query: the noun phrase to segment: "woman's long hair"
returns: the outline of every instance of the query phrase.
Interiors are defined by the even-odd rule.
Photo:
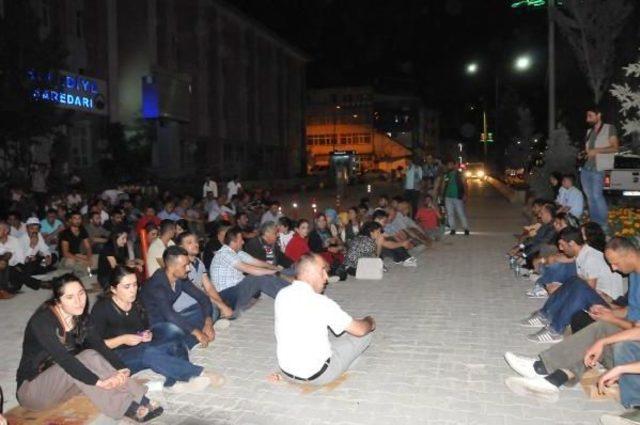
[[[85,286],[79,277],[71,273],[67,273],[57,278],[52,281],[52,297],[45,302],[42,307],[51,309],[56,308],[64,294],[65,288],[68,284],[76,282],[80,284],[82,288],[86,290]],[[89,313],[89,301],[87,295],[87,300],[81,316],[73,316],[74,327],[76,330],[76,339],[77,343],[82,344],[86,336]],[[58,316],[56,311],[56,316]]]

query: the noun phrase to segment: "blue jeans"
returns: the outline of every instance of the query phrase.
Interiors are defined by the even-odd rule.
[[[563,283],[572,277],[576,276],[577,272],[575,262],[569,263],[556,263],[544,266],[541,269],[541,274],[536,283],[536,285],[543,286],[552,283]]]
[[[591,220],[597,223],[606,231],[608,227],[608,206],[603,193],[604,181],[604,173],[598,171],[583,169],[581,171],[581,180],[582,188],[587,198]]]
[[[451,230],[456,230],[456,214],[461,222],[462,226],[465,230],[469,229],[468,223],[465,211],[465,206],[463,200],[461,199],[445,197],[445,206],[447,214],[447,218],[449,226]]]
[[[597,304],[607,306],[607,304],[597,292],[593,289],[583,280],[575,276],[568,280],[554,293],[549,298],[541,310],[543,314],[551,323],[551,328],[560,334],[571,322],[571,317],[582,310],[589,309],[592,305]]]
[[[192,297],[185,292],[182,292],[178,299],[174,302],[173,307],[175,311],[181,312],[193,307],[194,305],[198,305],[197,301]],[[216,305],[212,303],[212,313],[211,317],[214,322],[220,318],[220,311]]]
[[[160,322],[151,326],[151,330],[154,335],[154,340],[160,343],[171,341],[177,341],[185,346],[187,350],[191,349],[198,344],[198,340],[192,334],[188,334],[175,324],[170,322]],[[194,328],[202,329],[204,326],[205,319],[202,313],[202,310],[199,304],[195,304],[178,313],[190,323]]]
[[[147,343],[142,343],[136,346],[116,349],[115,351],[126,366],[130,369],[133,374],[145,369],[150,369],[166,378],[164,384],[165,387],[173,386],[177,381],[186,381],[201,374],[204,369],[200,366],[196,366],[189,361],[188,352],[185,345],[176,340],[171,341],[161,342],[154,341]]]
[[[640,374],[625,374],[620,377],[619,383],[621,396],[621,402],[624,407],[629,408],[640,406]],[[613,349],[614,365],[617,366],[625,364],[640,362],[640,342],[623,342],[614,345]]]
[[[247,276],[237,284],[232,287],[225,289],[219,293],[224,302],[228,305],[235,311],[246,308],[253,298],[257,297],[260,293],[264,293],[270,297],[275,298],[279,290],[287,286],[288,282],[274,275],[267,275],[263,276]]]

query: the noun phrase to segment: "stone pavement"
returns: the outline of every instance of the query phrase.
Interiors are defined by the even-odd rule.
[[[448,236],[433,249],[421,254],[418,268],[412,269],[394,265],[383,281],[356,281],[352,279],[329,287],[326,293],[354,316],[373,315],[379,324],[371,346],[338,387],[309,392],[293,385],[267,383],[266,376],[276,370],[275,343],[273,332],[273,301],[265,296],[228,329],[219,331],[215,343],[209,349],[197,349],[192,352],[194,362],[224,373],[229,381],[224,387],[195,394],[153,396],[163,402],[167,413],[155,423],[164,424],[320,425],[383,424],[530,424],[595,424],[603,412],[623,410],[611,401],[599,402],[588,400],[579,388],[564,390],[557,404],[548,404],[516,397],[503,384],[504,378],[513,374],[501,358],[505,350],[534,354],[545,347],[525,341],[526,330],[514,323],[541,303],[525,298],[526,283],[516,280],[508,270],[503,254],[522,221],[520,210],[505,201],[491,189],[474,183],[470,208],[473,236]],[[11,301],[0,303],[0,382],[9,398],[9,403],[14,403],[14,374],[19,360],[22,331],[30,313],[47,294],[28,291]],[[106,418],[98,423],[111,423]]]

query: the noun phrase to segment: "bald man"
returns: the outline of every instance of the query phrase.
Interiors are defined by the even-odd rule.
[[[275,332],[277,343],[277,354],[279,365],[285,377],[294,382],[324,385],[334,380],[347,370],[354,360],[364,352],[370,344],[373,330],[377,327],[371,315],[361,319],[354,319],[340,308],[337,303],[322,294],[327,282],[327,264],[318,254],[304,255],[296,265],[297,280],[287,287],[280,290],[275,300]],[[327,326],[336,335],[342,335],[337,337],[328,333]],[[274,374],[272,380],[280,380],[280,375]]]

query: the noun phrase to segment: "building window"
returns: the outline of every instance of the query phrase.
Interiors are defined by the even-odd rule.
[[[80,11],[76,11],[76,35],[78,39],[83,39],[83,12],[79,10]]]

